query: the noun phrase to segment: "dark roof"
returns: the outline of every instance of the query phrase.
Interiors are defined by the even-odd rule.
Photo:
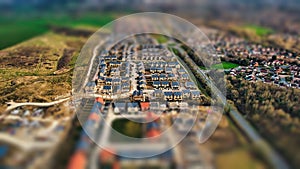
[[[168,67],[166,67],[166,71],[172,71],[172,68]]]
[[[173,93],[169,91],[163,93],[165,94],[163,95],[168,96],[172,96]]]
[[[142,95],[143,93],[143,91],[141,90],[135,90],[133,93],[134,96],[138,95]]]
[[[181,76],[184,78],[188,78],[188,74],[182,74]]]
[[[202,93],[200,91],[196,90],[190,92],[192,93],[190,94],[195,95],[200,95]]]
[[[113,82],[120,82],[122,80],[119,78],[115,78],[114,77]]]
[[[190,92],[190,90],[189,89],[185,89],[181,91],[185,94],[189,94]]]
[[[103,86],[103,89],[106,90],[111,90],[112,88],[112,86],[110,85],[107,85]]]
[[[167,81],[162,81],[161,84],[164,85],[169,85],[169,82]]]
[[[186,86],[189,87],[195,87],[195,86],[194,82],[190,81],[188,81],[187,83],[186,81]]]
[[[110,64],[121,64],[121,62],[119,61],[111,61]]]
[[[160,81],[153,81],[153,85],[160,85]]]
[[[179,69],[178,72],[187,72],[183,69]]]
[[[170,83],[172,84],[170,85],[175,86],[179,86],[179,82],[175,81]]]
[[[114,106],[120,108],[125,108],[126,106],[126,104],[122,102],[116,102],[115,101]]]
[[[130,102],[132,103],[127,103],[127,106],[130,107],[138,107],[139,106],[137,102]]]
[[[174,96],[182,96],[182,92],[178,91],[176,91],[175,93],[174,91]]]

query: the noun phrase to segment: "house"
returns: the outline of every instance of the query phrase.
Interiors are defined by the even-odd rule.
[[[117,56],[115,55],[108,55],[110,56],[105,56],[104,59],[107,60],[117,60]]]
[[[119,78],[115,78],[112,80],[112,84],[117,85],[121,84],[121,79]]]
[[[151,73],[155,73],[156,71],[156,67],[150,67],[150,71]]]
[[[171,67],[166,67],[165,69],[165,73],[169,73],[168,74],[173,72]]]
[[[104,59],[100,59],[99,61],[99,65],[102,66],[103,64],[106,65],[105,60]],[[101,57],[100,55],[99,57]]]
[[[104,86],[103,87],[103,92],[109,94],[112,92],[112,86],[110,85],[106,85]]]
[[[184,98],[190,98],[190,96],[191,94],[189,89],[184,89],[183,91],[182,89],[183,97]]]
[[[121,63],[120,61],[113,61],[109,62],[109,65],[112,67],[118,67],[122,64]]]
[[[187,72],[183,69],[178,69],[178,73],[181,75],[186,73]]]
[[[162,73],[164,70],[164,68],[156,66],[152,67],[150,67],[150,72],[153,73]]]
[[[160,74],[159,76],[159,80],[162,81],[167,80],[167,75],[165,74]]]
[[[130,78],[128,77],[122,77],[121,83],[122,81],[122,83],[129,82]]]
[[[150,103],[148,102],[140,102],[141,111],[144,111],[149,110],[150,106]]]
[[[112,78],[106,78],[105,83],[107,85],[111,85],[112,83]]]
[[[181,91],[175,91],[174,93],[173,91],[174,98],[172,99],[176,100],[181,101],[183,96]]]
[[[153,81],[153,87],[156,88],[160,87],[161,84],[160,81]]]
[[[145,73],[145,70],[143,66],[142,67],[138,67],[137,70],[137,72],[144,73]]]
[[[102,76],[99,76],[97,80],[97,86],[100,85],[104,85],[105,83],[106,78]]]
[[[114,86],[113,87],[113,93],[116,94],[120,94],[122,90],[121,85],[116,85]]]
[[[130,68],[128,67],[126,67],[125,72],[125,77],[129,77],[130,73]]]
[[[142,80],[137,82],[139,83],[138,84],[140,88],[145,88],[146,86],[146,82]]]
[[[114,113],[119,113],[127,111],[126,110],[126,103],[120,102],[115,102],[113,103],[114,109]]]
[[[180,102],[179,105],[180,109],[188,109],[189,107],[188,103],[186,102]]]
[[[134,113],[139,111],[139,106],[137,102],[130,102],[132,103],[127,103],[127,111],[130,113]]]
[[[195,89],[196,87],[194,83],[195,82],[189,81],[188,80],[185,84],[185,87],[188,89]]]
[[[165,70],[162,68],[156,68],[156,72],[161,73]]]
[[[156,81],[159,80],[159,76],[156,74],[152,74],[151,77],[152,81]]]
[[[150,110],[158,110],[159,108],[159,103],[157,102],[150,102]]]
[[[155,89],[153,93],[153,96],[156,97],[162,97],[162,93],[163,95],[162,90],[156,89]]]
[[[191,98],[193,99],[197,99],[201,98],[201,92],[197,90],[193,90],[192,92],[191,90]]]
[[[170,87],[169,86],[169,82],[167,81],[161,81],[161,87],[166,88]]]
[[[164,92],[164,99],[169,101],[172,100],[173,100],[173,93],[170,91],[166,91],[168,92]]]
[[[85,88],[85,91],[89,93],[92,93],[96,91],[96,83],[93,81],[89,82],[88,82]]]
[[[123,83],[121,84],[123,93],[124,92],[126,88],[127,89],[129,90],[130,84],[129,83]],[[127,91],[127,90],[126,89],[126,91]]]
[[[189,75],[185,73],[186,74],[182,74],[181,77],[182,80],[188,80],[189,79]]]
[[[176,78],[174,74],[172,73],[170,74],[168,74],[168,80],[172,81],[175,80],[176,80]]]
[[[171,87],[174,91],[175,90],[179,89],[179,82],[175,81],[171,82]]]
[[[168,65],[168,67],[175,68],[180,68],[180,66],[178,62],[169,62]]]
[[[178,107],[178,106],[177,102],[168,102],[168,107],[171,109],[177,109]]]
[[[141,90],[136,90],[133,92],[132,99],[136,101],[140,101],[144,100],[143,93],[143,91]]]
[[[119,76],[120,74],[120,72],[118,68],[112,68],[110,72],[110,75],[113,76]]]
[[[122,89],[125,88],[129,88],[130,86],[130,84],[128,83],[122,83]]]
[[[105,74],[106,68],[106,64],[101,64],[99,67],[99,75],[102,76]]]

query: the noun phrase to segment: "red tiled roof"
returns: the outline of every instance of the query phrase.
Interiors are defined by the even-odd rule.
[[[96,101],[100,103],[105,104],[104,100],[102,99],[104,98],[98,97],[97,96]]]
[[[151,137],[155,137],[160,135],[160,131],[156,129],[152,129],[148,131],[146,135],[146,137],[150,138]]]
[[[86,163],[86,156],[85,152],[81,151],[77,151],[71,158],[70,160],[67,168],[70,169],[85,169]]]
[[[148,102],[141,102],[140,105],[141,105],[141,109],[144,110],[149,109],[150,105],[150,103]]]

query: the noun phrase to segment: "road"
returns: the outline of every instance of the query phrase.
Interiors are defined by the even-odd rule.
[[[17,139],[8,134],[2,133],[0,133],[0,138],[1,142],[5,142],[15,146],[19,148],[23,151],[30,151],[43,150],[49,148],[53,146],[53,142],[44,142],[46,141],[38,142],[40,141],[29,142],[21,139]]]
[[[8,106],[9,105],[5,111],[6,112],[7,112],[21,106],[34,106],[43,107],[47,107],[57,104],[67,101],[71,98],[69,97],[70,98],[66,98],[58,100],[51,102],[44,103],[34,102],[32,102],[18,103],[11,101],[12,102],[7,102]]]

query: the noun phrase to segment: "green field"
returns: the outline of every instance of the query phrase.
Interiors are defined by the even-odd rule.
[[[158,43],[162,44],[168,42],[168,38],[166,36],[158,34],[154,34],[152,35],[158,42]]]
[[[213,65],[212,66],[213,69],[229,69],[234,68],[239,66],[240,65],[230,62],[223,61],[222,63]]]
[[[57,27],[78,28],[85,26],[92,26],[98,28],[112,21],[116,17],[112,14],[96,14],[91,13],[87,14],[84,14],[76,17],[68,15],[55,15],[55,14],[29,18],[18,18],[14,19],[2,18],[0,16],[0,50],[18,43],[24,41],[33,37],[44,33],[50,31],[51,27],[53,26]]]
[[[122,134],[129,137],[137,138],[141,138],[143,137],[142,128],[142,123],[140,123],[128,120],[129,119],[118,119],[114,121],[113,120],[112,127],[113,129]]]
[[[256,33],[256,35],[260,36],[264,36],[269,34],[273,32],[273,30],[269,28],[264,27],[255,25],[247,25],[243,27],[247,30],[248,30],[252,31]]]

